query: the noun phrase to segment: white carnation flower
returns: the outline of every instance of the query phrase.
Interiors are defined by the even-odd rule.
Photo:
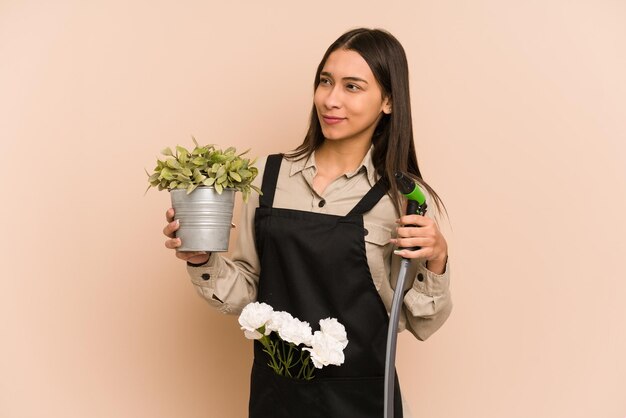
[[[316,331],[313,335],[311,342],[312,348],[303,348],[303,350],[310,352],[311,358],[315,367],[319,369],[328,365],[341,365],[345,360],[345,356],[343,352],[344,345],[333,337],[326,334],[320,331]]]
[[[319,321],[321,332],[326,335],[335,339],[342,344],[343,348],[347,347],[348,342],[347,335],[345,328],[336,318],[327,318]]]
[[[308,322],[299,320],[296,318],[289,319],[285,317],[283,322],[277,332],[282,340],[292,343],[296,345],[303,344],[309,345],[312,337],[312,330]]]
[[[277,332],[282,328],[284,324],[294,319],[290,313],[282,311],[274,311],[272,314],[270,320],[265,327],[271,331]]]
[[[239,317],[238,321],[244,331],[244,335],[249,339],[258,339],[262,337],[262,335],[258,330],[266,325],[270,319],[273,311],[273,309],[270,305],[263,303],[255,302],[247,305],[242,311]],[[265,327],[265,336],[272,332]]]

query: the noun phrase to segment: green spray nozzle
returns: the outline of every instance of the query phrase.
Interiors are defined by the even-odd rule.
[[[397,185],[400,192],[405,195],[406,198],[417,202],[421,205],[425,204],[426,200],[425,196],[421,190],[414,181],[400,172],[396,172],[395,175]]]

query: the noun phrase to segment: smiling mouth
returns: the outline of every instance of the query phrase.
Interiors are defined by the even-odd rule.
[[[337,117],[322,115],[322,118],[326,124],[331,124],[329,125],[336,124],[341,122],[346,119],[345,118]]]

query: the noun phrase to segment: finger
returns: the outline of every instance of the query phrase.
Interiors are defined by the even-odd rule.
[[[394,251],[394,254],[398,255],[404,258],[413,259],[419,258],[422,259],[427,258],[431,251],[431,249],[427,248],[424,248],[417,250],[399,249]]]
[[[396,231],[398,238],[417,237],[427,237],[435,235],[432,229],[426,226],[422,227],[398,227]]]
[[[186,261],[200,255],[204,255],[208,254],[204,251],[176,251],[176,256],[181,259]]]
[[[427,237],[412,237],[410,238],[403,238],[391,239],[390,242],[396,246],[401,248],[416,247],[432,247],[435,241]]]
[[[165,247],[171,249],[175,249],[181,246],[181,240],[178,238],[173,238],[165,241]]]
[[[167,224],[163,229],[163,234],[170,238],[174,238],[175,237],[175,233],[179,228],[179,220],[175,220]]]
[[[401,225],[410,225],[425,226],[429,225],[433,222],[431,218],[421,215],[413,214],[411,215],[405,215],[400,218],[395,222]]]
[[[175,212],[173,208],[169,208],[166,212],[166,218],[167,222],[171,222],[174,220]]]

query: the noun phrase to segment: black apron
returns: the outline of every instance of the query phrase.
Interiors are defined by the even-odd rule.
[[[276,375],[267,365],[268,357],[258,340],[254,342],[255,361],[252,368],[249,413],[250,418],[382,418],[384,414],[384,378],[387,331],[389,321],[387,312],[373,282],[367,262],[364,235],[363,215],[374,207],[387,191],[380,180],[345,217],[272,207],[282,155],[270,155],[266,163],[259,206],[255,215],[256,244],[261,266],[257,301],[270,304],[275,310],[288,312],[298,319],[309,322],[315,332],[320,319],[334,317],[345,326],[349,342],[345,350],[345,363],[340,366],[326,366],[322,369],[315,369],[314,378],[309,382]],[[395,418],[402,418],[402,405],[398,381],[396,376],[394,406]]]

